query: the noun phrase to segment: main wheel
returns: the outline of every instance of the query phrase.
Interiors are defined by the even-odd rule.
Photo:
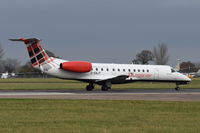
[[[178,91],[180,90],[180,87],[176,87],[175,90]]]
[[[110,88],[105,85],[103,85],[101,89],[103,90],[101,91],[108,91],[108,89]]]
[[[94,86],[92,85],[87,85],[86,88],[87,91],[92,91],[94,88]]]

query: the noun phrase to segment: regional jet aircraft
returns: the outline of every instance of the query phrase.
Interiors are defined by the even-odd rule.
[[[158,65],[146,65],[124,64],[115,64],[97,63],[93,63],[85,61],[72,61],[64,60],[48,56],[44,49],[40,45],[41,40],[34,38],[25,39],[25,38],[18,39],[9,39],[12,41],[19,41],[24,42],[27,48],[31,63],[34,68],[38,69],[47,74],[63,79],[71,79],[80,81],[87,82],[86,90],[91,92],[96,84],[103,86],[102,87],[102,91],[106,91],[111,88],[112,84],[120,84],[134,82],[138,81],[155,82],[171,82],[176,84],[176,90],[180,90],[179,85],[186,84],[192,81],[188,77],[180,73],[175,71],[172,67],[168,66]]]

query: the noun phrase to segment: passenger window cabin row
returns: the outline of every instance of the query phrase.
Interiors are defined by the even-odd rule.
[[[112,68],[112,71],[115,72],[116,71],[121,72],[145,72],[149,73],[150,71],[147,69],[134,69],[131,71],[131,69],[118,69]],[[110,69],[108,68],[102,68],[98,69],[100,68],[96,68],[92,70],[101,71],[110,71]]]

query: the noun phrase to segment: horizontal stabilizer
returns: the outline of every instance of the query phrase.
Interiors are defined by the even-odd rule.
[[[8,39],[11,41],[20,41],[25,43],[26,44],[31,44],[39,42],[40,40],[36,38],[30,38],[26,39],[24,38],[20,38],[18,39]]]
[[[8,39],[11,41],[25,41],[22,39]]]

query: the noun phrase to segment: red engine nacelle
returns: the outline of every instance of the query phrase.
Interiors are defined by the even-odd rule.
[[[86,72],[90,72],[92,69],[92,64],[90,62],[82,61],[68,61],[70,62],[65,62],[60,64],[60,68],[64,70],[75,72],[85,73]]]

